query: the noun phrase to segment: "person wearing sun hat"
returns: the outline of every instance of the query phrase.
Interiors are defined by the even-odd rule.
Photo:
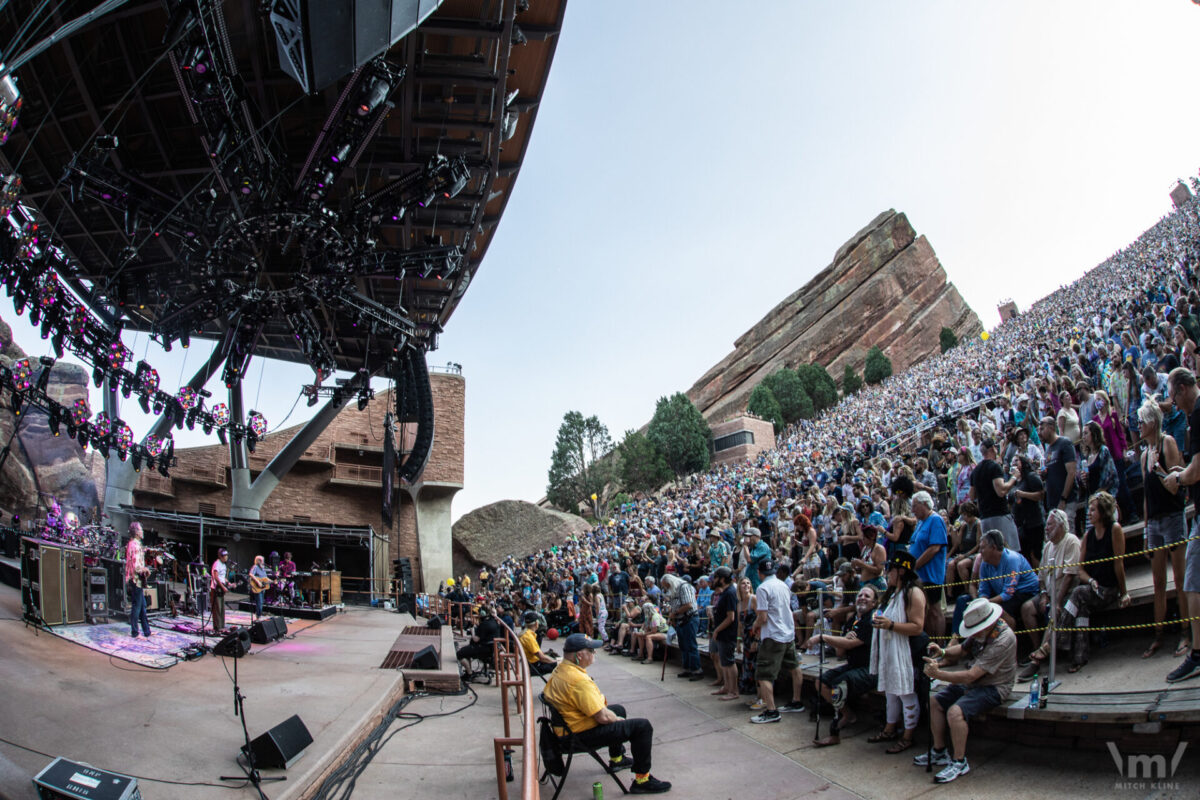
[[[935,644],[930,644],[924,672],[930,679],[944,681],[949,684],[936,695],[930,705],[931,726],[933,743],[930,753],[914,758],[914,765],[925,767],[929,760],[943,768],[935,777],[936,783],[946,783],[970,772],[966,757],[969,718],[983,715],[1010,697],[1017,670],[1016,658],[1017,640],[1011,628],[1003,622],[1001,606],[980,596],[968,605],[958,629],[962,642],[945,649]],[[963,662],[967,669],[947,672],[944,666]],[[953,747],[953,755],[946,750],[947,726]]]

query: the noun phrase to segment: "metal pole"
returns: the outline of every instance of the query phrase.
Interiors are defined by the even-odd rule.
[[[1048,608],[1047,614],[1050,637],[1049,673],[1048,692],[1053,690],[1060,684],[1056,679],[1057,655],[1057,627],[1056,623],[1057,609],[1056,602],[1057,598],[1056,591],[1056,570],[1052,567],[1049,572],[1047,584],[1049,593]]]

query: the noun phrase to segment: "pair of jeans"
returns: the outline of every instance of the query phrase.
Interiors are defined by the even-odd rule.
[[[696,614],[692,614],[686,621],[680,621],[676,624],[675,628],[681,653],[681,661],[684,669],[693,672],[701,672],[700,658],[697,640],[697,630],[698,622]]]
[[[135,637],[138,635],[138,625],[140,621],[143,635],[150,636],[151,632],[149,627],[145,593],[143,589],[134,581],[127,581],[127,591],[131,605],[129,618],[131,627],[131,635]]]
[[[641,718],[625,719],[626,711],[622,705],[610,705],[608,708],[621,719],[615,722],[593,728],[574,735],[577,740],[590,747],[608,746],[610,759],[615,759],[624,755],[624,742],[629,741],[633,760],[632,769],[635,775],[646,774],[651,771],[651,752],[653,729],[648,720]]]
[[[255,617],[262,617],[263,613],[264,597],[264,592],[253,593],[253,595],[255,606]]]

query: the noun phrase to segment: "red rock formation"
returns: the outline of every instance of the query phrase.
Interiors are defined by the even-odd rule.
[[[39,491],[43,502],[40,516],[44,516],[44,507],[50,496],[57,498],[65,510],[89,513],[98,503],[99,496],[82,448],[61,429],[59,437],[51,436],[46,411],[26,407],[22,412],[22,422],[15,438],[11,438],[10,453],[0,472],[0,508],[10,513],[18,513],[26,520],[33,521],[39,505]],[[62,363],[52,368],[46,391],[49,396],[66,407],[71,407],[77,398],[88,398],[88,374],[81,366]],[[0,448],[9,443],[16,421],[9,402],[10,393],[5,390],[0,408]],[[7,366],[27,355],[13,342],[9,326],[0,320],[0,341],[6,343],[0,353],[0,361]]]
[[[979,319],[950,282],[927,239],[917,235],[904,214],[890,210],[881,214],[840,248],[831,264],[782,302],[735,342],[735,349],[700,378],[687,393],[708,420],[721,420],[744,409],[752,389],[766,376],[783,365],[792,368],[805,363],[822,363],[838,381],[847,362],[860,374],[869,348],[879,344],[898,372],[938,352],[941,327],[951,327],[960,339],[978,335],[983,329]]]

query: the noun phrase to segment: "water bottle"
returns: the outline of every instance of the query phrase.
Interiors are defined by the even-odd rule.
[[[1028,705],[1028,708],[1039,708],[1039,679],[1037,675],[1035,675],[1031,683]]]

